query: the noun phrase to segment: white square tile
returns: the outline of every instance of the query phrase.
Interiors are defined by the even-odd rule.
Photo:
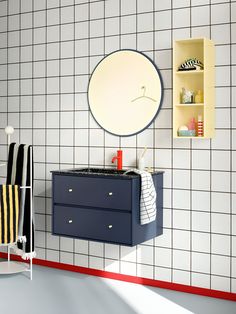
[[[190,24],[190,8],[185,8],[183,9],[174,10],[173,13],[173,26],[174,28],[183,27],[188,27]]]
[[[212,204],[212,211],[215,212],[226,213],[230,213],[230,194],[226,193],[213,193],[211,194]]]
[[[163,267],[154,267],[154,279],[159,280],[170,282],[171,280],[171,270]]]
[[[69,251],[69,252],[73,251],[73,239],[64,237],[61,237],[60,240],[60,250],[65,251]]]
[[[212,24],[229,23],[230,21],[230,4],[219,4],[215,5],[212,5],[211,8],[211,22]]]
[[[58,236],[54,236],[49,233],[47,233],[46,236],[46,241],[47,239],[46,245],[47,243],[47,248],[57,250],[59,250],[59,238]]]
[[[189,231],[179,230],[173,230],[173,248],[178,249],[189,250],[190,248],[190,233]]]
[[[173,188],[176,189],[176,188],[183,189],[190,189],[190,171],[182,170],[173,170]]]
[[[104,262],[103,258],[96,257],[90,256],[89,257],[89,268],[97,269],[102,270],[104,269]]]
[[[192,210],[209,211],[210,209],[210,194],[209,192],[199,191],[192,191]]]
[[[216,127],[219,128],[224,128],[228,129],[230,124],[230,111],[229,109],[221,108],[216,108]]]
[[[79,254],[75,254],[75,265],[83,267],[87,267],[89,266],[88,263],[88,256],[83,255]]]
[[[120,37],[118,36],[109,36],[111,37],[106,37],[105,40],[105,54],[107,54],[113,52],[117,50],[119,50],[120,46]]]
[[[76,130],[75,131],[75,145],[78,146],[88,146],[88,130],[80,129]]]
[[[192,212],[192,229],[195,231],[210,232],[211,228],[210,223],[210,214],[205,212],[199,212],[196,211]]]
[[[137,249],[137,262],[139,263],[153,265],[154,259],[153,252],[153,248],[154,247],[150,246],[139,245]]]
[[[87,167],[88,161],[88,148],[81,147],[77,147],[75,150],[75,160],[78,165],[86,165]]]
[[[192,252],[192,271],[200,272],[205,273],[210,273],[210,254],[208,254]]]
[[[105,1],[105,17],[108,17],[115,16],[119,15],[120,7],[120,2],[116,0],[111,0],[109,1]]]
[[[118,35],[119,33],[119,18],[115,17],[116,18],[109,18],[105,20],[105,34],[106,36],[113,35]]]
[[[137,37],[138,41],[138,50],[143,51],[152,50],[153,48],[153,33],[151,32],[147,32],[143,33],[138,33]]]
[[[230,276],[230,257],[216,255],[212,254],[211,257],[211,273],[215,275],[228,276]]]
[[[171,31],[169,30],[162,30],[160,31],[156,31],[155,34],[155,49],[167,49],[171,48],[171,42],[172,44],[171,37]]]
[[[206,25],[210,24],[210,16],[209,11],[210,7],[208,6],[201,6],[199,7],[192,7],[191,10],[191,20],[192,26]]]
[[[78,253],[84,254],[88,254],[88,242],[89,241],[85,240],[76,239],[75,242],[75,252]]]
[[[143,32],[152,30],[153,26],[153,13],[146,13],[144,14],[139,14],[137,17],[137,28],[138,32]]]
[[[89,254],[92,255],[102,257],[104,256],[104,243],[90,241],[89,244]]]
[[[228,66],[222,66],[220,67],[216,67],[216,86],[229,86],[230,84],[230,67]]]
[[[42,45],[35,45],[34,48],[33,57],[34,55],[34,61],[41,60],[45,60],[45,46],[44,44]],[[31,61],[32,59],[32,48],[30,47],[22,47],[21,50],[21,61]],[[22,60],[22,52],[24,56],[24,60]]]
[[[223,235],[217,234],[212,234],[211,237],[211,251],[213,254],[230,255],[230,236]]]
[[[179,209],[190,209],[190,191],[182,190],[174,190],[173,193],[173,204],[174,208]]]
[[[74,43],[73,41],[69,41],[67,42],[61,42],[60,46],[61,52],[61,58],[69,58],[74,56]],[[76,49],[76,46],[75,47]]]
[[[72,23],[74,20],[74,8],[73,6],[69,6],[67,7],[61,8],[61,23]]]
[[[57,8],[53,9],[47,10],[47,25],[54,25],[59,24],[59,10],[60,9]]]
[[[34,31],[34,44],[36,44],[45,43],[46,39],[46,31],[45,27],[40,27],[42,28],[35,28]]]
[[[216,134],[215,136],[212,140],[212,149],[222,149],[229,150],[230,148],[230,130],[216,130]]]
[[[169,10],[167,11],[165,11],[155,12],[155,30],[170,29],[171,27],[171,11]]]
[[[194,251],[210,253],[210,235],[209,233],[197,232],[192,232],[192,250]]]
[[[33,16],[34,18],[34,27],[36,27],[45,26],[46,24],[46,11],[35,11]]]
[[[70,264],[73,264],[73,254],[71,253],[65,252],[61,252],[60,250],[60,263],[68,264],[72,265]]]
[[[201,27],[197,26],[198,27],[193,27],[191,28],[192,32],[192,37],[200,38],[203,37],[210,38],[210,31],[211,27],[209,26],[205,26]]]
[[[155,243],[155,246],[164,247],[170,247],[171,245],[171,230],[169,229],[164,228],[163,230],[163,234],[159,236],[154,239]]]
[[[230,215],[224,214],[213,213],[211,216],[211,230],[213,233],[230,234]]]
[[[136,247],[130,247],[122,246],[120,247],[121,257],[121,261],[125,261],[132,262],[136,263],[137,261],[137,256]]]
[[[173,7],[173,8],[177,8],[186,7],[190,6],[190,0],[174,0],[172,1]]]
[[[118,260],[119,258],[119,246],[117,245],[109,244],[105,243],[105,257],[107,258],[114,259]]]
[[[190,285],[190,273],[185,271],[179,270],[173,270],[173,282],[186,285]]]
[[[59,130],[54,130],[48,129],[46,135],[46,141],[47,145],[56,146],[60,145],[59,144]]]
[[[189,230],[190,228],[190,213],[189,211],[177,210],[173,210],[173,227],[177,229],[184,229]]]
[[[212,170],[224,170],[229,171],[230,169],[230,152],[228,151],[212,151]]]
[[[89,4],[87,3],[83,3],[85,4],[75,5],[75,21],[83,21],[88,20]]]
[[[90,40],[90,54],[93,55],[99,55],[104,53],[104,38],[94,38]]]
[[[21,15],[21,29],[27,28],[31,28],[32,26],[32,13],[25,13]]]
[[[46,259],[50,261],[59,262],[59,251],[51,250],[47,249],[46,252]]]
[[[178,168],[189,169],[190,167],[190,152],[186,150],[180,150],[178,149],[173,151],[173,166],[174,168]]]
[[[229,65],[230,63],[230,45],[226,45],[222,46],[216,46],[216,65]]]
[[[104,146],[104,131],[102,129],[96,130],[98,129],[93,130],[91,129],[89,133],[90,137],[90,146]]]
[[[137,8],[136,7],[136,0],[131,0],[127,1],[125,0],[121,0],[121,14],[123,15],[132,14],[136,13]]]
[[[96,165],[101,166],[104,164],[104,152],[102,147],[100,148],[90,148],[90,162],[92,165]],[[125,159],[124,161],[124,166],[125,164]]]
[[[65,77],[61,77],[60,80],[60,89],[61,93],[70,93],[74,92],[74,77],[72,76],[67,76]]]
[[[171,267],[171,249],[167,248],[161,248],[157,247],[156,249],[155,247],[155,266]]]
[[[47,58],[50,59],[55,59],[59,58],[59,43],[49,43],[51,44],[47,44]]]
[[[104,18],[104,3],[103,1],[97,2],[91,2],[89,7],[90,9],[90,20],[93,19]]]
[[[185,270],[185,271],[190,270],[190,252],[188,252],[180,250],[173,250],[173,268]]]
[[[197,171],[193,170],[192,173],[192,189],[199,190],[209,190],[210,188],[210,171]]]
[[[104,36],[104,20],[92,20],[94,21],[90,21],[90,37],[95,37]]]
[[[136,270],[136,265],[137,264],[133,263],[123,261],[120,263],[121,273],[124,274],[134,276],[136,276],[137,275]]]
[[[63,146],[73,146],[74,144],[74,130],[68,130],[64,129],[60,137],[60,145]],[[73,155],[73,152],[72,153]]]
[[[144,278],[146,278],[153,279],[154,277],[154,267],[150,265],[148,265],[138,264],[137,267],[137,276]]]
[[[45,77],[45,70],[46,64],[43,62],[34,62],[33,65],[33,73],[34,77]],[[31,77],[32,75],[32,63],[25,63],[21,64],[21,75],[23,70],[25,77]],[[24,69],[22,68],[26,66],[28,67]]]
[[[74,38],[74,24],[64,24],[66,25],[61,25],[61,41],[69,40],[73,40]]]
[[[191,276],[192,276],[191,278],[191,282],[193,286],[195,286],[209,289],[210,287],[210,275],[198,273],[193,273],[192,271]]]
[[[193,150],[192,153],[192,168],[195,169],[201,169],[199,170],[206,169],[206,170],[210,169],[210,153],[209,151],[197,150]]]
[[[122,16],[121,19],[121,32],[122,34],[131,33],[135,33],[136,31],[136,16],[134,15],[131,15],[127,16]]]
[[[119,261],[115,261],[112,259],[105,259],[105,270],[111,272],[119,273],[119,267],[120,269],[119,265],[120,263]]]
[[[80,22],[75,24],[75,39],[79,39],[88,38],[89,34],[89,24],[86,20],[85,22]]]
[[[223,25],[212,25],[211,29],[212,31],[212,39],[215,43],[216,44],[229,44],[230,42],[230,24],[227,24]]]
[[[230,292],[230,278],[223,277],[219,276],[211,276],[211,289],[222,291]]]
[[[54,94],[59,92],[59,78],[57,77],[48,77],[47,80],[47,92],[50,94]]]
[[[218,172],[214,171],[213,173],[212,171],[212,190],[216,192],[229,192],[230,190],[230,173],[228,172]]]
[[[170,148],[171,146],[171,137],[172,135],[171,130],[164,130],[158,129],[160,130],[155,130],[155,147],[158,148]]]
[[[19,30],[20,22],[19,15],[11,15],[13,16],[9,16],[8,19],[8,26],[9,24],[8,30],[10,31],[15,30]],[[5,38],[5,34],[1,34],[4,35]]]

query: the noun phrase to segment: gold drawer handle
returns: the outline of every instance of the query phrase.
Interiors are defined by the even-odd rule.
[[[69,220],[68,222],[70,225],[73,221],[74,220]]]
[[[74,190],[71,188],[69,188],[68,191],[70,193]]]
[[[113,192],[109,192],[108,195],[111,196],[113,195]]]
[[[113,225],[108,225],[108,228],[111,229],[112,229]]]

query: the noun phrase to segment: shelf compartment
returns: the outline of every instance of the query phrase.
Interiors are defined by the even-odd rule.
[[[189,70],[185,71],[176,71],[176,74],[179,75],[187,75],[192,74],[190,75],[195,74],[193,75],[198,74],[204,74],[204,70]]]

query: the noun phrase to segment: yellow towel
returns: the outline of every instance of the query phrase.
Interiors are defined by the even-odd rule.
[[[7,244],[16,242],[18,237],[18,232],[19,210],[19,185],[0,185],[0,244]]]

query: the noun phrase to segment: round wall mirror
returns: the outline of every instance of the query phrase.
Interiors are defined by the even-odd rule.
[[[142,131],[150,125],[159,112],[163,97],[163,84],[161,76],[157,68],[154,64],[148,57],[141,53],[133,50],[119,50],[108,55],[97,65],[91,76],[88,88],[88,99],[91,112],[98,124],[107,131],[115,135],[124,136],[134,135]]]

